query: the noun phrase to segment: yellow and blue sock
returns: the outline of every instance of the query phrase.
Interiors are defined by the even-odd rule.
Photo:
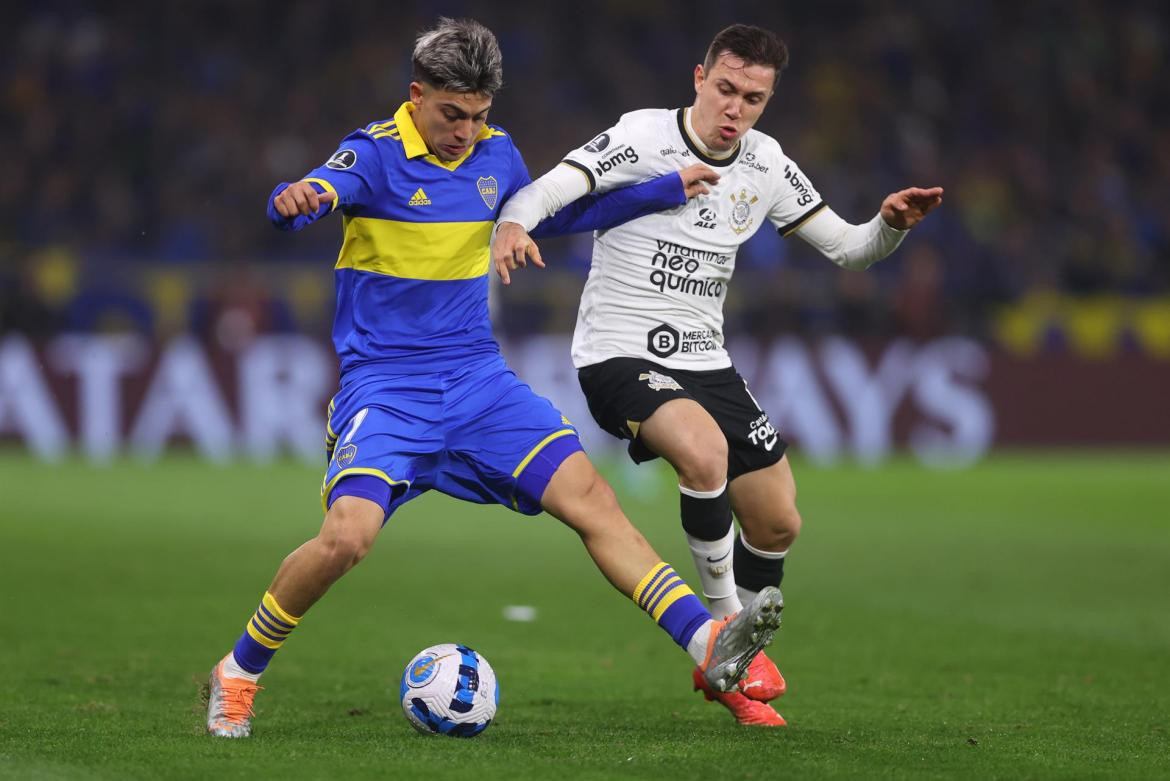
[[[302,617],[293,616],[281,608],[271,593],[265,592],[261,603],[247,624],[245,630],[233,649],[234,661],[244,670],[255,675],[264,671],[273,656],[300,621]]]
[[[688,646],[698,630],[711,620],[711,615],[691,589],[675,572],[672,567],[664,562],[658,562],[638,584],[631,598],[664,629],[680,647],[689,652]]]

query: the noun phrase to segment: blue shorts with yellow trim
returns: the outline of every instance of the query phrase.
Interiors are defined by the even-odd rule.
[[[384,507],[387,519],[397,507],[431,489],[468,501],[501,504],[531,516],[541,512],[541,497],[554,472],[569,455],[582,449],[576,429],[552,404],[516,377],[499,355],[493,355],[452,371],[431,374],[344,376],[341,390],[331,403],[327,423],[327,448],[330,460],[322,488],[322,499],[326,511],[339,496],[352,495],[372,500]]]

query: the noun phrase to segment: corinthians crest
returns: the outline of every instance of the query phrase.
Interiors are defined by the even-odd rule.
[[[671,377],[652,370],[647,373],[641,373],[638,378],[639,381],[647,381],[648,385],[652,390],[657,391],[665,389],[670,390],[683,390],[682,386],[675,380]]]
[[[496,206],[498,197],[498,182],[493,175],[488,177],[480,177],[477,181],[477,188],[483,200],[489,209],[494,210]]]
[[[730,217],[731,229],[738,235],[746,231],[752,226],[754,219],[751,212],[751,207],[760,199],[755,195],[749,195],[746,189],[741,189],[738,194],[732,193],[730,197],[733,205]]]

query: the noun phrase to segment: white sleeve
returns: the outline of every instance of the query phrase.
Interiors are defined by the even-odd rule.
[[[854,225],[845,221],[826,205],[820,209],[796,229],[796,235],[814,247],[839,266],[852,270],[861,270],[886,257],[898,247],[908,231],[895,229],[887,224],[880,213],[863,225]]]
[[[601,193],[617,188],[639,183],[663,171],[655,169],[649,134],[647,112],[632,112],[621,117],[618,123],[582,146],[569,152],[562,163],[577,169],[589,182],[590,190]]]
[[[505,202],[496,223],[511,222],[519,223],[527,232],[533,230],[538,223],[589,192],[590,184],[580,171],[562,163],[521,189]]]

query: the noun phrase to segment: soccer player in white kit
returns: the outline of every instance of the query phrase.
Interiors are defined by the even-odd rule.
[[[909,230],[942,201],[942,188],[911,188],[886,196],[877,215],[863,225],[849,224],[831,210],[808,179],[774,139],[753,129],[789,59],[785,43],[769,30],[735,24],[718,33],[694,73],[695,103],[685,109],[646,109],[623,114],[618,123],[567,155],[562,164],[515,195],[500,214],[492,248],[493,263],[504,282],[530,259],[543,267],[537,247],[527,233],[542,219],[590,192],[602,192],[703,161],[721,175],[709,192],[671,210],[642,217],[595,235],[591,270],[583,292],[572,345],[572,359],[593,415],[605,431],[630,441],[629,454],[637,462],[664,457],[678,473],[682,522],[713,616],[733,614],[765,586],[780,586],[786,554],[800,530],[795,484],[782,439],[737,373],[724,347],[722,306],[734,270],[737,248],[768,221],[784,236],[796,234],[845,269],[864,269],[894,251]],[[694,674],[694,686],[729,709],[740,723],[779,726],[786,722],[766,702],[782,694],[786,685],[775,665],[760,652],[737,692],[715,692]],[[732,512],[742,527],[739,536],[734,531]]]

